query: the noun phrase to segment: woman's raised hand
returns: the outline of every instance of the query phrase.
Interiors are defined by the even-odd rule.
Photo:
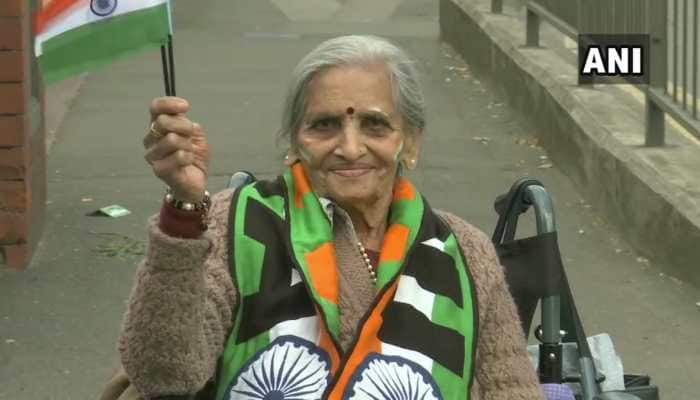
[[[188,102],[182,98],[172,97],[161,97],[153,100],[150,107],[151,123],[149,130],[142,142],[146,150],[145,159],[150,164],[155,175],[170,187],[175,198],[182,201],[195,202],[202,200],[207,185],[207,181],[210,152],[205,133],[200,125],[189,120],[186,115],[190,107]]]

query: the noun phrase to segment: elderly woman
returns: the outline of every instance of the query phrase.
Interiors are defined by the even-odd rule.
[[[404,52],[384,39],[367,36],[344,36],[324,42],[302,59],[295,69],[282,120],[282,133],[289,141],[285,172],[275,180],[258,182],[210,196],[206,193],[209,152],[203,128],[187,119],[188,102],[177,98],[159,98],[151,104],[152,125],[145,139],[146,157],[155,174],[170,187],[159,215],[150,220],[148,254],[138,270],[120,340],[121,360],[134,397],[186,396],[211,399],[540,399],[541,394],[535,373],[527,357],[525,340],[494,249],[485,234],[453,214],[432,209],[427,200],[401,172],[417,167],[425,125],[424,105],[414,66]],[[126,398],[124,379],[111,387],[112,398]]]

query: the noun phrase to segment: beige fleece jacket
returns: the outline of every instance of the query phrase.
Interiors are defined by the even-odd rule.
[[[167,395],[195,394],[214,377],[218,358],[232,327],[234,306],[238,299],[229,272],[228,249],[228,215],[233,189],[228,189],[213,195],[210,228],[198,239],[182,239],[168,236],[158,228],[158,215],[149,218],[149,243],[146,256],[136,272],[135,281],[129,300],[119,344],[122,364],[131,383],[146,398]],[[502,269],[493,246],[485,234],[452,213],[438,212],[449,224],[455,233],[464,252],[474,280],[478,305],[479,327],[472,400],[534,400],[543,397],[533,368],[526,354],[526,342],[521,330],[515,306],[506,285]],[[355,332],[359,321],[371,304],[375,291],[359,251],[354,244],[352,228],[347,214],[338,209],[332,219],[340,276],[341,345],[347,347]]]

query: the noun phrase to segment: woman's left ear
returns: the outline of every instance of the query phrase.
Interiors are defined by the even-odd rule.
[[[422,132],[416,132],[408,135],[404,143],[404,148],[402,154],[402,161],[407,169],[412,170],[417,166],[420,149],[422,142]]]

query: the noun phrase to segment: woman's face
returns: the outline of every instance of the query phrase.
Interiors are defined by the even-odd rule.
[[[302,162],[308,172],[314,191],[321,196],[328,197],[341,204],[372,203],[383,197],[391,195],[399,163],[403,160],[415,160],[418,154],[418,133],[407,133],[403,120],[394,103],[389,73],[382,63],[360,66],[344,66],[331,68],[317,75],[310,83],[308,102],[302,124],[292,148],[292,159],[297,158]]]

